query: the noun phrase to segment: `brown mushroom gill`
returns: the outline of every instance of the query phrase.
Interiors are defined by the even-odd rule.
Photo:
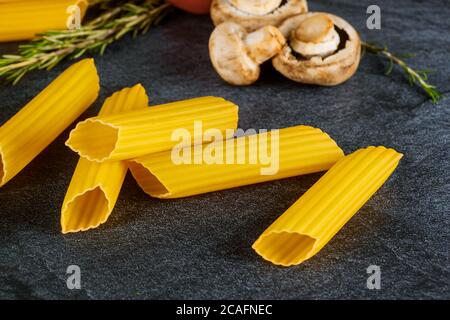
[[[330,56],[334,55],[345,48],[346,44],[346,43],[349,39],[349,35],[345,32],[345,30],[340,28],[335,25],[334,24],[334,29],[337,33],[339,36],[339,44],[337,49],[333,52],[327,55],[322,57],[324,59]],[[292,50],[291,54],[298,60],[309,60],[310,58],[305,57],[300,53],[299,53],[294,50]],[[291,40],[286,41],[291,48],[292,48],[291,44]]]

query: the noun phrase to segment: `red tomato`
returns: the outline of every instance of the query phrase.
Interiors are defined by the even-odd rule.
[[[210,8],[212,0],[167,0],[171,3],[176,7],[177,7],[188,12],[198,14],[205,14],[209,13]]]

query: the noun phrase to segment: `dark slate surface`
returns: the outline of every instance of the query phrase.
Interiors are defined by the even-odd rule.
[[[311,9],[334,12],[352,22],[364,38],[388,44],[394,52],[416,52],[412,65],[439,70],[430,79],[445,93],[442,101],[434,105],[417,89],[408,86],[398,71],[391,78],[383,75],[384,65],[375,57],[365,56],[358,72],[349,82],[334,88],[304,86],[288,81],[266,65],[261,80],[251,87],[238,88],[225,85],[213,71],[208,59],[207,42],[212,26],[208,18],[175,13],[161,26],[135,41],[126,39],[111,47],[104,57],[95,57],[102,83],[101,97],[83,117],[95,115],[104,99],[118,89],[141,82],[148,90],[153,104],[202,95],[219,95],[240,104],[240,128],[275,128],[299,124],[318,126],[333,136],[347,153],[368,145],[385,145],[403,152],[405,156],[396,172],[383,187],[323,250],[312,259],[296,267],[280,268],[267,263],[252,251],[251,245],[260,233],[319,178],[319,174],[299,177],[178,200],[164,201],[148,198],[128,176],[115,209],[108,222],[96,230],[64,236],[60,234],[60,207],[77,160],[76,155],[63,145],[68,135],[66,131],[13,180],[0,190],[0,298],[157,298],[339,298],[450,298],[449,290],[450,128],[450,62],[450,10],[447,1],[380,1],[382,10],[382,31],[370,31],[365,28],[366,8],[372,1],[310,1]],[[8,119],[66,67],[68,63],[49,73],[33,73],[15,88],[0,86],[1,121]],[[373,263],[382,267],[382,289],[374,292],[366,288],[366,268]],[[65,269],[71,264],[80,265],[82,273],[82,290],[67,290]],[[13,45],[1,45],[1,49],[12,49]]]

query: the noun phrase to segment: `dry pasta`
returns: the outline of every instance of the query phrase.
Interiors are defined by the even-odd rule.
[[[252,246],[255,251],[265,259],[275,264],[285,266],[297,265],[310,258],[322,249],[328,242],[383,184],[396,168],[402,155],[394,150],[383,147],[370,147],[356,151],[338,162],[296,202],[269,227],[262,234]]]
[[[16,175],[76,119],[96,100],[99,90],[99,80],[93,59],[85,59],[69,67],[6,123],[0,127],[0,186],[2,186]]]
[[[277,133],[272,132],[256,134],[223,141],[214,142],[202,146],[188,147],[179,151],[183,154],[188,154],[189,161],[179,164],[174,159],[171,151],[148,155],[129,161],[130,170],[138,183],[144,191],[152,196],[160,198],[176,198],[273,180],[327,170],[343,156],[343,152],[330,137],[319,129],[307,126],[298,126],[279,130]],[[213,162],[206,160],[207,150],[220,154],[220,158]],[[195,158],[204,157],[201,163],[195,163]]]
[[[147,109],[113,115],[94,117],[79,123],[71,133],[65,144],[80,155],[92,161],[119,160],[130,159],[152,153],[167,150],[177,144],[172,138],[173,132],[180,129],[188,130],[194,140],[202,136],[204,131],[213,128],[223,130],[236,128],[238,119],[238,107],[234,104],[221,98],[213,97],[202,97],[152,107]]]
[[[107,220],[113,209],[117,199],[123,182],[128,169],[126,162],[120,161],[106,161],[102,163],[92,162],[84,158],[80,158],[70,184],[62,207],[61,216],[62,233],[82,231],[97,227]],[[131,88],[126,88],[114,94],[106,100],[99,114],[102,115],[114,114],[129,110],[144,108],[148,107],[148,98],[143,87],[139,84]]]
[[[71,15],[75,13],[73,6],[78,6],[81,20],[84,16],[88,3],[86,0],[26,0],[18,1],[4,0],[0,2],[0,41],[13,41],[31,39],[37,34],[49,30],[62,30],[67,29],[67,23],[69,22]]]

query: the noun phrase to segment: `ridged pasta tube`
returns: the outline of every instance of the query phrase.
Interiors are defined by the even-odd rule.
[[[39,33],[51,30],[63,30],[68,28],[68,23],[73,22],[69,19],[82,19],[88,6],[88,1],[84,0],[22,0],[20,1],[4,0],[0,2],[0,41],[14,41],[30,39],[34,38]]]
[[[187,129],[191,134],[193,140],[197,140],[203,136],[203,132],[209,129],[217,129],[223,131],[227,129],[236,129],[238,118],[238,107],[234,104],[221,98],[213,97],[201,97],[160,105],[137,111],[123,113],[116,115],[107,115],[91,118],[79,123],[71,133],[65,144],[81,156],[93,161],[101,162],[107,160],[122,160],[134,158],[148,154],[171,149],[177,142],[172,140],[172,133],[179,129]],[[197,122],[200,127],[197,131]]]
[[[215,142],[201,146],[189,147],[179,151],[175,150],[175,154],[170,151],[145,156],[129,161],[130,169],[135,179],[144,191],[152,196],[160,198],[177,198],[273,180],[327,170],[343,156],[343,152],[330,137],[319,129],[307,126],[297,126],[288,128]],[[181,164],[174,157],[179,153],[188,160]]]
[[[265,259],[275,264],[285,266],[297,265],[318,253],[329,241],[383,184],[395,169],[403,155],[392,149],[371,146],[357,151],[340,160],[323,176],[296,202],[267,229],[261,235],[252,246],[255,251]]]
[[[0,127],[0,186],[2,186],[16,175],[91,105],[96,99],[100,90],[99,80],[93,59],[85,59],[69,67],[6,123]]]
[[[82,231],[97,227],[108,219],[114,207],[128,169],[127,163],[122,161],[106,161],[102,163],[92,162],[84,158],[80,158],[74,173],[62,206],[61,217],[61,221],[62,233]],[[131,88],[127,88],[115,93],[106,100],[99,114],[102,115],[114,114],[135,109],[146,108],[148,105],[148,98],[143,87],[139,84]]]

